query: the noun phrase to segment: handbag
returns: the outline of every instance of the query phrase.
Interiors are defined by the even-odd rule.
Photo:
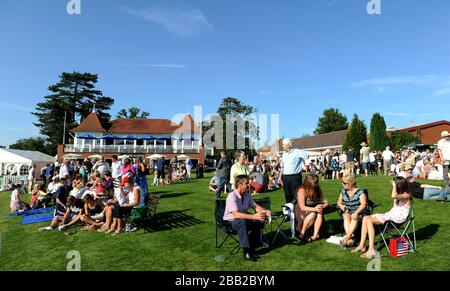
[[[390,256],[394,258],[396,258],[407,255],[409,252],[409,244],[407,239],[405,238],[391,238],[390,241]]]

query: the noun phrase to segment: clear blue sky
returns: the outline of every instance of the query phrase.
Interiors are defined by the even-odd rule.
[[[353,113],[358,113],[368,127],[373,112],[381,112],[388,125],[403,126],[450,118],[450,6],[448,0],[381,0],[381,15],[369,15],[366,11],[367,0],[200,0],[160,1],[81,0],[81,15],[69,15],[66,11],[67,0],[3,0],[0,4],[0,131],[0,145],[9,145],[19,138],[39,135],[33,124],[36,118],[30,113],[48,92],[46,87],[57,82],[62,71],[90,72],[99,74],[98,88],[116,100],[111,112],[114,116],[119,109],[138,106],[151,113],[153,118],[169,118],[178,113],[193,112],[193,105],[202,105],[205,113],[214,113],[223,97],[232,96],[258,108],[260,113],[280,114],[280,135],[294,137],[312,133],[323,110],[330,107],[338,107],[351,120]]]

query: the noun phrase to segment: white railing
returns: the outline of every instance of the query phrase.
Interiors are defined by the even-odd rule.
[[[200,153],[200,149],[201,149],[199,145],[192,147],[191,143],[189,146],[179,147],[159,145],[156,146],[152,145],[143,146],[139,145],[136,146],[132,145],[105,145],[101,146],[97,145],[95,147],[91,145],[87,145],[83,146],[79,145],[64,145],[64,153],[116,153],[120,154],[133,153],[151,154],[160,153],[158,154],[167,153]]]
[[[28,180],[28,176],[26,175],[21,175],[23,176],[17,175],[10,175],[6,176],[1,176],[0,179],[0,188],[4,188],[4,184],[5,186],[10,180],[13,184],[17,184],[21,181],[19,180],[24,180],[26,184]]]

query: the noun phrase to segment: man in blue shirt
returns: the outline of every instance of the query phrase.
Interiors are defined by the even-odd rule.
[[[282,185],[283,187],[286,203],[292,203],[296,206],[297,199],[297,195],[296,190],[301,186],[302,182],[302,178],[301,173],[303,169],[304,160],[308,159],[308,155],[305,151],[293,148],[293,143],[292,139],[285,139],[282,141],[282,145],[284,152],[282,159],[282,164],[280,176],[278,183]]]

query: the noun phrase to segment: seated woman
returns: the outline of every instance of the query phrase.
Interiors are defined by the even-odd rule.
[[[211,179],[209,185],[209,190],[213,192],[216,192],[217,187],[219,183],[220,182],[218,177],[216,176],[218,175],[214,175]]]
[[[427,184],[423,184],[416,182],[416,177],[407,177],[408,189],[408,193],[413,197],[418,199],[429,200],[435,200],[441,202],[450,200],[450,188],[444,188],[437,186]]]
[[[110,230],[105,233],[110,233],[115,231],[113,235],[117,235],[121,233],[123,226],[123,217],[131,215],[132,209],[137,206],[143,206],[145,199],[145,195],[144,191],[141,191],[140,187],[133,184],[132,178],[129,178],[129,180],[122,181],[122,185],[121,190],[122,194],[128,198],[128,203],[121,204],[120,206],[117,202],[114,206],[113,212],[113,216],[114,220]]]
[[[41,228],[38,230],[43,231],[47,231],[52,230],[58,227],[58,230],[62,231],[67,228],[80,222],[82,216],[84,212],[84,205],[81,200],[77,199],[73,196],[69,196],[67,199],[66,211],[64,215],[65,216],[55,215],[50,225],[51,226]]]
[[[21,187],[18,187],[12,192],[11,197],[10,208],[11,206],[11,212],[15,212],[19,211],[28,210],[29,208],[29,204],[20,199],[20,195],[26,193],[24,188],[26,188],[23,186],[19,186]]]
[[[40,208],[45,207],[50,204],[52,200],[52,196],[51,195],[47,195],[44,191],[41,190],[42,186],[43,185],[37,184],[35,184],[31,194],[30,208],[32,209],[36,209]]]
[[[410,211],[412,197],[408,192],[408,185],[407,180],[403,177],[397,177],[395,181],[391,181],[392,189],[391,197],[394,201],[394,206],[390,211],[384,214],[376,214],[364,217],[362,225],[361,239],[360,244],[357,248],[353,249],[352,253],[362,252],[363,253],[362,257],[367,258],[373,258],[378,254],[375,250],[375,230],[374,225],[381,225],[388,221],[392,221],[398,224],[404,223],[407,219]],[[369,239],[369,247],[366,252],[365,242],[368,235]]]
[[[368,212],[366,208],[367,204],[367,197],[362,189],[357,188],[357,182],[355,174],[349,173],[343,177],[342,182],[344,188],[341,191],[338,200],[337,204],[339,208],[343,211],[343,215],[342,215],[344,223],[345,235],[341,241],[341,244],[345,246],[354,246],[354,233],[358,226],[358,224]]]
[[[89,225],[83,229],[88,230],[95,230],[99,228],[103,223],[104,217],[105,219],[105,214],[103,204],[99,199],[95,199],[91,194],[87,194],[84,198],[84,213],[81,217],[82,222]]]
[[[308,174],[298,191],[298,210],[300,211],[300,215],[296,215],[298,219],[298,228],[300,232],[298,239],[302,243],[305,239],[306,231],[314,225],[314,231],[313,236],[308,239],[309,242],[315,241],[319,238],[319,234],[323,221],[323,210],[328,206],[328,202],[324,199],[322,190],[319,185],[319,179],[316,175]]]

